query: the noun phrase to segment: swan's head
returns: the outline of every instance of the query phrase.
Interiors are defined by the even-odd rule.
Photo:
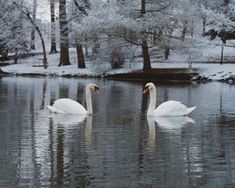
[[[155,85],[154,84],[150,82],[151,83],[148,83],[145,85],[143,93],[145,94],[146,93],[154,89],[155,89]]]
[[[87,89],[88,88],[92,91],[93,91],[98,94],[100,93],[100,91],[97,85],[92,83],[91,83],[87,85]]]

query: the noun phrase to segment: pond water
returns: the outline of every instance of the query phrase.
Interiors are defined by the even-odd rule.
[[[0,187],[111,187],[126,187],[130,188],[145,187],[173,187],[177,188],[196,187],[235,187],[235,86],[221,83],[195,84],[157,84],[157,105],[168,99],[179,100],[189,106],[198,105],[197,109],[187,118],[169,118],[149,119],[145,116],[148,103],[148,96],[143,96],[142,91],[145,83],[139,82],[127,82],[57,78],[51,78],[2,77],[0,81]],[[84,86],[90,82],[96,83],[101,88],[101,95],[93,95],[94,115],[86,118],[72,115],[54,115],[49,113],[46,106],[58,98],[68,97],[84,104]]]

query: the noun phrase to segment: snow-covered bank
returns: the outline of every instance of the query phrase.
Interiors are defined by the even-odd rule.
[[[67,66],[58,66],[59,62],[59,54],[48,55],[48,68],[44,69],[42,65],[42,56],[38,55],[19,60],[18,64],[12,64],[7,66],[1,67],[2,72],[9,74],[18,75],[30,75],[53,76],[82,77],[101,77],[125,73],[131,73],[137,70],[141,70],[143,65],[142,63],[142,59],[140,56],[136,58],[134,62],[131,63],[127,60],[123,67],[118,69],[112,69],[110,63],[103,61],[92,60],[86,59],[86,69],[78,69],[77,66],[76,52],[73,48],[70,52],[70,59],[71,65]],[[235,64],[220,64],[198,63],[193,63],[191,66],[195,73],[195,69],[199,75],[193,78],[197,80],[203,79],[204,81],[209,80],[219,81],[224,80],[224,81],[231,80],[235,80]],[[190,70],[187,58],[180,56],[176,53],[172,53],[168,60],[159,61],[151,63],[152,68],[165,69],[173,69],[182,68]],[[211,57],[218,59],[219,47],[215,47],[214,49],[207,50],[203,49],[204,54],[203,54],[196,60],[202,62],[206,62],[206,60],[214,61],[216,59],[211,59]],[[225,50],[226,58],[231,57],[231,49]]]
[[[199,76],[194,79],[198,79],[200,76],[200,79],[215,81],[222,81],[231,82],[235,82],[235,64],[200,64],[196,64],[193,66],[198,68],[198,72]]]
[[[59,67],[57,64],[49,65],[47,69],[42,68],[36,64],[33,65],[26,62],[27,63],[23,63],[6,66],[0,68],[3,72],[15,75],[32,75],[53,76],[57,76],[80,77],[101,77],[105,76],[126,73],[130,73],[136,70],[140,70],[142,68],[142,64],[140,63],[135,64],[132,68],[125,67],[123,68],[112,70],[107,62],[101,65],[103,67],[95,66],[91,63],[87,63],[87,68],[83,69],[78,69],[76,63],[68,66]],[[196,63],[192,65],[192,68],[197,70],[198,76],[193,79],[196,79],[200,77],[207,80],[211,80],[218,81],[230,79],[235,77],[235,64],[224,64],[222,65],[218,64],[214,64]],[[153,63],[152,66],[154,68],[158,68],[163,70],[166,69],[188,68],[189,67],[187,63]]]

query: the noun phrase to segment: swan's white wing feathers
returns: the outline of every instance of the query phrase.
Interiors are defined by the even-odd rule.
[[[170,101],[165,102],[161,104],[154,110],[153,115],[158,116],[183,116],[187,115],[195,109],[196,107],[189,108],[183,104],[181,102],[177,101],[170,100]]]
[[[50,111],[50,112],[54,113],[65,114],[65,112],[61,110],[57,109],[52,106],[48,105],[47,107]]]
[[[61,98],[63,99],[59,99],[55,101],[52,107],[53,107],[57,110],[61,111],[65,113],[72,114],[87,114],[87,110],[79,103],[73,100],[66,98]]]

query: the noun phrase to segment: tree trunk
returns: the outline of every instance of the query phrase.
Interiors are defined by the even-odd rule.
[[[143,70],[146,71],[144,70],[149,70],[151,69],[151,65],[149,53],[147,40],[147,36],[144,36],[143,40],[142,38],[142,42],[141,47],[142,47],[143,63]],[[145,0],[141,0],[141,17],[143,17],[144,16],[146,12],[145,8],[146,6],[146,2]],[[144,31],[143,34],[144,35]]]
[[[224,50],[224,43],[222,43],[221,54],[221,59],[220,63],[222,66],[223,62]]]
[[[32,28],[31,33],[31,37],[30,48],[31,50],[35,50],[36,49],[35,46],[35,28]]]
[[[51,21],[51,47],[50,54],[53,54],[57,53],[56,45],[56,41],[55,28],[55,3],[54,1],[56,0],[50,0],[50,5]]]
[[[35,28],[38,33],[41,40],[42,45],[43,49],[43,64],[45,69],[46,69],[48,65],[47,61],[46,52],[45,44],[43,36],[38,26],[35,27]]]
[[[31,50],[35,50],[36,49],[35,46],[35,27],[33,27],[31,31],[31,41],[30,48]],[[36,17],[37,5],[37,0],[33,0],[33,7],[32,18],[34,22],[36,21]]]
[[[96,58],[97,55],[99,51],[100,45],[99,43],[97,34],[94,34],[93,37],[92,41],[93,40],[92,52],[92,56]]]
[[[78,64],[78,68],[86,68],[85,63],[84,55],[83,50],[82,44],[78,44],[76,47],[77,53]]]
[[[169,59],[168,58],[170,54],[170,50],[169,47],[166,47],[165,50],[165,59]]]
[[[202,36],[205,37],[206,35],[206,18],[203,14],[202,19],[202,27],[203,25]],[[201,1],[200,6],[200,8],[203,4],[205,8],[206,10],[208,8],[207,1],[203,2],[205,1]]]
[[[88,57],[89,56],[88,49],[88,44],[87,46],[88,40],[86,36],[85,38],[85,46],[84,44],[85,52],[85,56]]]
[[[190,33],[192,38],[194,35],[194,27],[193,26],[194,22],[192,21],[190,28]]]
[[[15,53],[14,60],[14,64],[17,64],[19,55],[18,51],[19,53],[19,51],[16,47],[15,49]]]
[[[145,15],[146,11],[146,0],[141,0],[141,17],[143,17]]]
[[[183,26],[182,35],[181,33],[181,38],[182,42],[184,42],[187,31],[187,23],[188,25],[187,21],[184,21]]]
[[[85,63],[83,48],[82,44],[77,41],[76,43],[77,45],[76,44],[77,56],[78,64],[78,68],[86,68]],[[77,1],[78,0],[73,0],[74,3],[78,11],[81,11],[84,15],[88,15],[84,7],[81,7]]]
[[[202,24],[203,22],[203,27],[202,36],[204,37],[206,33],[206,19],[207,18],[203,17],[203,21]]]
[[[145,39],[142,43],[141,48],[142,46],[142,51],[143,59],[144,63],[143,61],[143,69],[144,71],[149,70],[151,69],[151,65],[149,53],[148,48],[147,42]]]
[[[68,30],[66,16],[66,0],[59,0],[59,16],[60,34],[60,61],[59,66],[70,65],[69,58],[69,51],[68,46],[69,48],[68,35]]]

